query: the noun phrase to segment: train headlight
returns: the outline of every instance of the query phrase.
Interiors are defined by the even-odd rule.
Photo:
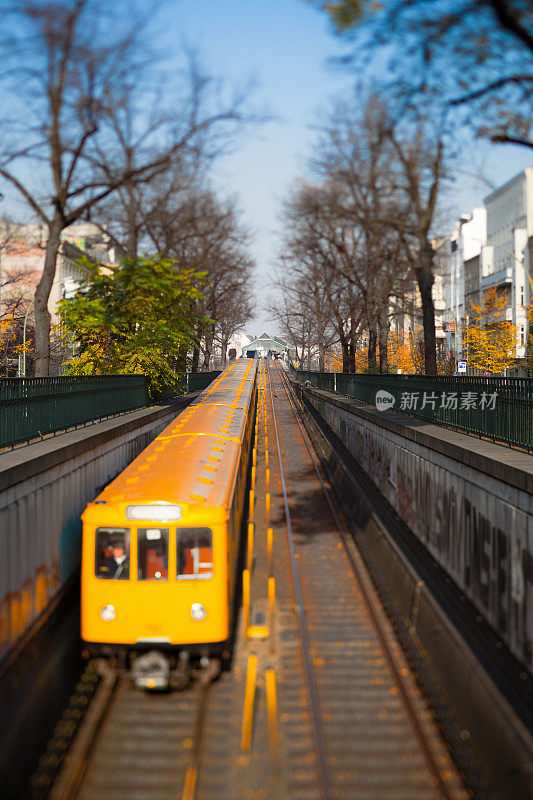
[[[199,603],[193,603],[191,610],[191,615],[194,620],[199,621],[203,620],[206,615],[206,611],[204,607]]]
[[[106,605],[101,609],[100,614],[104,621],[112,621],[115,617],[115,610],[113,605]]]

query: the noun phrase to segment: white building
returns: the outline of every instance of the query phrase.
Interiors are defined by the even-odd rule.
[[[445,301],[444,326],[446,333],[446,350],[455,353],[458,359],[463,358],[462,329],[467,323],[470,312],[471,302],[479,302],[481,281],[480,264],[480,255],[486,239],[486,208],[477,206],[470,215],[462,215],[459,219],[456,227],[448,239],[448,251],[445,258],[444,279],[444,297]]]
[[[481,262],[483,292],[495,287],[509,299],[505,318],[517,327],[517,339],[516,358],[525,358],[528,326],[527,310],[531,297],[531,262],[529,245],[533,236],[533,167],[528,167],[508,182],[493,192],[486,198],[487,224],[486,244],[483,248]]]

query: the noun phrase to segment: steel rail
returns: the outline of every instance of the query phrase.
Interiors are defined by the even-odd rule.
[[[393,680],[398,689],[407,713],[424,755],[429,768],[437,781],[439,789],[444,800],[451,800],[452,796],[443,778],[431,745],[420,720],[405,682],[389,645],[386,633],[379,617],[375,602],[370,594],[367,583],[369,579],[364,576],[350,548],[346,534],[329,490],[320,471],[313,449],[308,440],[308,435],[304,430],[298,416],[297,407],[299,401],[293,402],[294,392],[288,381],[287,377],[277,368],[281,381],[297,423],[304,443],[322,488],[340,537],[343,547],[367,610],[379,640]]]
[[[296,604],[300,638],[302,645],[302,652],[304,669],[308,692],[318,766],[320,779],[324,800],[334,800],[334,793],[320,706],[317,685],[311,652],[311,647],[301,583],[297,563],[293,532],[279,436],[269,365],[267,372],[273,421],[278,457],[287,529],[287,534]]]
[[[209,691],[213,682],[220,673],[220,664],[218,660],[210,661],[209,666],[201,673],[199,685],[200,695],[194,727],[193,742],[193,746],[189,765],[186,771],[183,787],[181,795],[181,800],[195,800],[197,787],[198,778],[203,750],[203,743],[209,695]]]

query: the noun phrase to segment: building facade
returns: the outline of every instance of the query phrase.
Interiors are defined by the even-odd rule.
[[[521,372],[525,365],[529,327],[528,312],[532,295],[533,211],[533,167],[528,167],[486,197],[484,207],[475,208],[471,214],[461,216],[453,232],[447,237],[448,243],[438,246],[436,254],[436,270],[444,275],[445,293],[444,327],[446,338],[446,349],[458,359],[467,360],[462,340],[461,330],[470,323],[472,304],[482,307],[488,290],[497,289],[498,296],[506,299],[505,320],[515,326],[517,333],[514,351],[515,367]]]
[[[496,287],[499,293],[507,298],[506,319],[516,326],[517,332],[516,359],[525,359],[528,327],[527,311],[531,298],[531,277],[530,246],[533,236],[533,167],[528,167],[512,179],[490,194],[485,201],[487,213],[487,227],[486,244],[483,248],[481,262],[483,291]]]

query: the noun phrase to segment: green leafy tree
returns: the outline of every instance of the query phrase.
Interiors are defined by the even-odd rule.
[[[204,274],[190,269],[180,269],[176,260],[165,258],[127,258],[117,267],[103,267],[84,258],[80,264],[87,274],[84,284],[75,296],[61,301],[59,307],[62,329],[76,345],[76,355],[68,364],[67,373],[78,375],[145,374],[149,380],[151,398],[176,390],[186,365],[186,355],[198,326],[197,305],[203,299],[202,288]],[[209,324],[210,320],[201,318],[200,324]]]

